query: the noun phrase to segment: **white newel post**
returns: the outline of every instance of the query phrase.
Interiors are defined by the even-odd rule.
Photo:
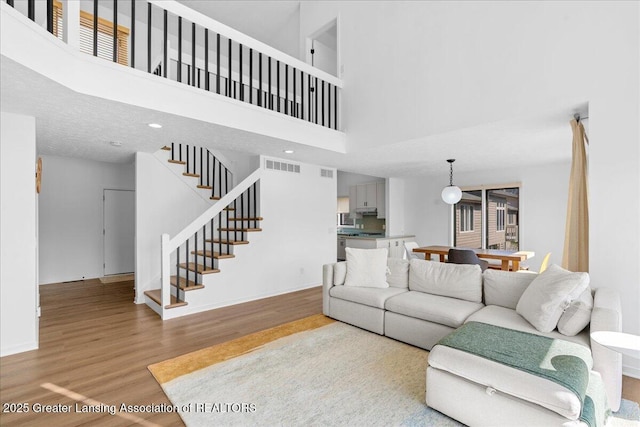
[[[80,49],[80,0],[68,0],[63,3],[63,21],[64,31],[63,40],[70,46],[78,50]]]
[[[169,234],[161,234],[161,308],[162,318],[164,318],[165,307],[171,303],[170,269],[170,256],[171,252],[169,246]]]

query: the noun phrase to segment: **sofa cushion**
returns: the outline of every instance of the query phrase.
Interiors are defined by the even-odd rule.
[[[521,272],[513,272],[498,270],[487,269],[483,274],[484,291],[485,305],[497,305],[508,308],[515,309],[522,295],[531,282],[538,276],[537,273]]]
[[[408,291],[388,299],[385,304],[385,308],[389,311],[455,328],[460,327],[470,315],[483,307],[483,304],[416,291]]]
[[[347,269],[345,282],[345,286],[369,287],[378,288],[388,288],[389,286],[386,280],[388,251],[386,248],[372,249],[366,249],[346,248]]]
[[[580,296],[578,299],[574,300],[571,304],[563,313],[558,322],[558,331],[562,334],[568,336],[574,336],[584,329],[590,322],[593,305],[594,300],[589,287]]]
[[[389,269],[387,276],[387,282],[391,288],[392,287],[401,288],[406,290],[409,285],[409,261],[404,259],[396,258],[387,258],[387,265]]]
[[[491,324],[497,326],[549,337],[551,338],[562,339],[580,344],[590,348],[590,339],[589,334],[585,331],[579,334],[570,337],[560,334],[557,330],[547,333],[540,332],[514,310],[496,305],[489,305],[474,313],[467,318],[465,322],[473,321]]]
[[[541,406],[559,414],[571,420],[577,420],[580,414],[582,404],[574,392],[552,381],[482,357],[444,345],[436,345],[431,350],[428,361],[430,367],[442,370],[466,379],[474,383],[494,389],[506,396],[512,396]],[[584,356],[589,364],[590,358],[586,348]],[[576,423],[568,423],[565,425],[579,425]]]
[[[333,286],[329,292],[330,296],[344,300],[353,302],[377,308],[384,309],[385,307],[385,301],[392,296],[407,292],[406,290],[392,287],[386,288],[357,287],[349,286]]]
[[[550,332],[555,329],[563,312],[589,285],[589,277],[587,273],[574,273],[563,269],[556,265],[552,265],[534,279],[524,292],[516,307],[516,311],[541,332]]]
[[[344,285],[344,284],[346,277],[347,270],[347,266],[345,261],[341,261],[343,262],[337,262],[334,267],[334,285]]]
[[[472,302],[481,303],[482,299],[482,272],[480,266],[476,265],[454,264],[436,262],[417,259],[410,260],[409,289],[412,291],[416,291],[464,300]]]

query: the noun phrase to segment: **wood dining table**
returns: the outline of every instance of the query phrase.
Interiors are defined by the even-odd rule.
[[[510,271],[508,270],[516,271],[520,269],[520,263],[535,256],[535,252],[529,251],[513,251],[507,250],[485,249],[459,248],[455,249],[470,249],[474,251],[479,258],[501,261],[501,270]],[[445,262],[449,250],[455,247],[445,246],[433,245],[422,247],[414,248],[413,252],[418,253],[422,253],[425,255],[425,259],[430,260],[432,255],[438,255],[440,262]]]

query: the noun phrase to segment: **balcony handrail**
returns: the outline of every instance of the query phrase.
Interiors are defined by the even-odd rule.
[[[238,31],[184,5],[172,0],[146,0],[150,3],[162,9],[166,10],[191,22],[213,31],[233,40],[233,41],[258,51],[284,63],[293,66],[299,70],[319,78],[342,89],[343,87],[343,81],[335,76],[314,67],[298,59],[276,49],[245,34]]]

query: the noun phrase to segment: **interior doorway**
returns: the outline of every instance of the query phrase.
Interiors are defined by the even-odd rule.
[[[103,200],[103,227],[104,257],[104,276],[130,273],[134,272],[135,250],[135,192],[131,190],[124,190],[104,189]]]
[[[334,76],[339,77],[339,70],[340,64],[338,52],[338,23],[337,18],[332,20],[308,36],[306,40],[306,62],[313,66],[326,72]]]

